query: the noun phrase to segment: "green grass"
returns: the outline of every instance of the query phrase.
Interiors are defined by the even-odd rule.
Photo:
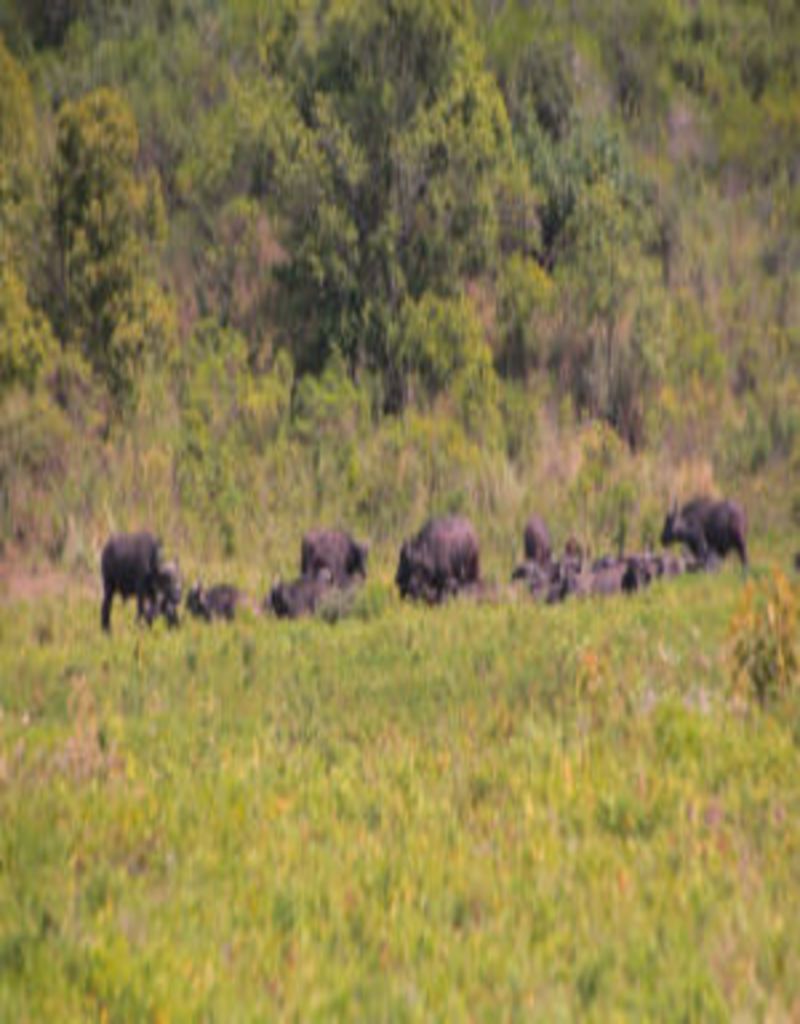
[[[137,630],[131,607],[115,609],[114,638],[100,636],[97,605],[84,600],[0,606],[0,1020],[67,1020],[462,1019],[786,1020],[800,1013],[800,709],[795,696],[767,712],[732,699],[730,623],[742,598],[741,576],[732,568],[715,577],[679,579],[635,597],[544,608],[522,603],[421,609],[405,607],[380,583],[371,584],[352,616],[335,624],[248,619],[229,627]]]

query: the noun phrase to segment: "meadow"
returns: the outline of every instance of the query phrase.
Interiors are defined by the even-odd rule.
[[[794,0],[210,0],[0,0],[0,1021],[527,1020],[800,1021],[800,576],[792,567],[800,540],[800,6]],[[391,582],[400,544],[433,515],[467,514],[480,537],[483,576],[507,582],[528,516],[543,516],[559,553],[571,534],[593,555],[656,548],[667,508],[698,495],[735,499],[747,510],[752,568],[657,583],[639,595],[542,607],[502,589],[494,600],[428,609],[402,605]],[[370,545],[369,581],[358,596],[299,623],[248,614],[228,626],[137,629],[132,608],[114,607],[112,638],[100,634],[99,554],[111,532],[151,529],[180,562],[186,584],[230,581],[261,600],[278,575],[296,575],[299,539],[310,526],[342,526]]]
[[[790,1020],[800,1016],[800,705],[797,692],[797,586],[763,568],[748,585],[732,564],[717,574],[657,583],[640,595],[543,607],[521,600],[422,608],[401,605],[386,577],[369,581],[346,618],[286,623],[247,615],[231,626],[137,629],[131,607],[116,609],[112,638],[100,635],[97,601],[82,592],[0,606],[0,1019],[12,1021],[461,1020]]]

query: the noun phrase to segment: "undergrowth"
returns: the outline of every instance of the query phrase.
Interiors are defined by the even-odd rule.
[[[0,607],[0,1018],[12,1020],[486,1019],[789,1019],[800,1009],[800,923],[791,909],[800,891],[800,708],[796,688],[785,689],[764,707],[737,699],[735,649],[764,629],[761,618],[741,625],[743,586],[738,569],[718,574],[656,584],[642,595],[547,608],[519,602],[423,609],[400,605],[386,583],[375,579],[344,616],[289,624],[247,615],[229,628],[188,623],[179,631],[137,629],[121,608],[110,639],[100,634],[95,604],[70,593],[63,601]]]

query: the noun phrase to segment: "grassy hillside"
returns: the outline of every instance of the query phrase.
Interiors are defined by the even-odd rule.
[[[800,710],[797,687],[797,591],[762,570],[749,589],[732,565],[721,573],[656,584],[639,596],[545,608],[517,602],[424,609],[401,606],[385,582],[370,582],[349,617],[335,624],[246,619],[229,627],[142,631],[118,608],[113,639],[99,635],[97,604],[82,597],[0,606],[0,1017],[11,1020],[368,1019],[791,1019],[800,1008],[800,925],[793,910],[800,895]],[[754,679],[769,679],[764,706],[755,699]]]
[[[800,544],[800,12],[795,0],[62,0],[0,0],[0,1020],[531,1019],[800,1019],[800,798],[797,594],[783,576]],[[463,513],[477,527],[485,576],[503,585],[520,553],[521,526],[533,511],[547,519],[557,551],[572,534],[593,554],[656,547],[668,502],[701,493],[734,497],[746,507],[754,572],[687,577],[629,599],[539,607],[503,591],[497,602],[420,610],[401,605],[391,583],[400,544],[432,514]],[[113,639],[99,635],[98,555],[110,531],[151,528],[180,559],[187,582],[231,580],[261,599],[276,576],[295,575],[301,534],[312,525],[342,525],[370,544],[369,582],[350,609],[329,607],[326,620],[290,624],[252,617],[227,628],[135,629],[131,609],[115,608]]]
[[[500,541],[535,508],[594,546],[647,543],[669,497],[701,490],[747,496],[754,532],[800,524],[800,102],[800,22],[791,0],[615,0],[611,10],[590,0],[395,0],[275,0],[144,0],[137,2],[5,0],[0,18],[0,546],[91,572],[108,530],[149,525],[191,558],[282,567],[298,529],[322,520],[348,523],[375,542],[396,544],[430,512],[466,511]]]

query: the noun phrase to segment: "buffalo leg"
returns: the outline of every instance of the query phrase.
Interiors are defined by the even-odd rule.
[[[104,596],[101,608],[101,626],[104,631],[110,632],[110,616],[114,590],[106,586],[104,589]]]
[[[148,626],[151,626],[154,618],[154,602],[143,590],[137,591],[137,620],[144,618]]]

